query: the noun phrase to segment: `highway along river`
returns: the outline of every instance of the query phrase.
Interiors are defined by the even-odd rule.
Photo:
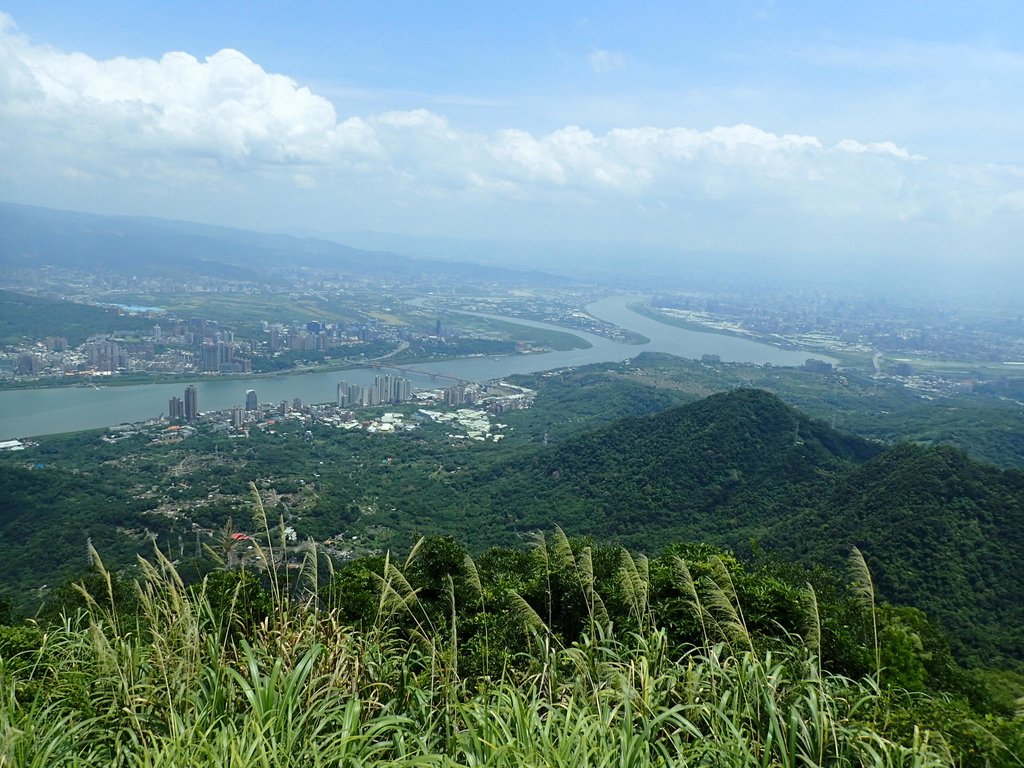
[[[691,331],[663,324],[632,312],[627,305],[639,298],[618,296],[601,299],[586,308],[593,316],[650,338],[649,344],[633,345],[615,342],[589,333],[516,318],[501,318],[518,324],[567,331],[590,342],[591,348],[529,355],[456,359],[411,365],[425,374],[408,374],[415,388],[437,388],[445,385],[447,379],[425,375],[430,373],[472,381],[485,381],[523,373],[627,359],[647,350],[698,359],[703,353],[718,354],[726,362],[769,363],[782,366],[800,366],[810,353],[784,349],[727,335]],[[185,382],[92,388],[83,386],[0,391],[0,440],[83,430],[145,420],[166,413],[169,397],[183,394]],[[254,388],[260,401],[277,402],[299,398],[305,403],[334,402],[337,382],[371,384],[377,372],[372,366],[336,371],[285,374],[254,378],[212,377],[196,381],[200,410],[218,410],[244,403],[246,390]]]

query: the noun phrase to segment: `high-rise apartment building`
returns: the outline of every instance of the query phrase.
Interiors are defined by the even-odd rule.
[[[194,421],[198,419],[199,412],[197,391],[195,385],[188,385],[185,390],[184,397],[184,417],[186,421]]]
[[[377,404],[389,404],[406,402],[411,399],[411,381],[391,374],[384,374],[375,376],[374,389]]]
[[[208,372],[232,372],[234,360],[233,355],[234,350],[231,344],[220,341],[205,341],[199,350],[197,362],[201,370]]]
[[[466,401],[466,392],[465,387],[461,385],[446,388],[443,391],[443,401],[446,406],[463,405]]]
[[[184,419],[184,403],[181,397],[170,397],[168,409],[168,416],[170,420],[180,420]]]

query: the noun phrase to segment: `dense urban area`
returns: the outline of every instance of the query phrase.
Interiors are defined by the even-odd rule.
[[[145,293],[157,287],[144,282],[129,293],[98,280],[76,274],[77,293],[54,293],[46,281],[19,288],[110,312],[108,324],[125,330],[67,336],[43,317],[33,319],[31,328],[6,329],[0,360],[0,386],[49,386],[62,383],[103,385],[120,380],[136,382],[177,377],[265,373],[298,369],[335,368],[385,361],[394,364],[454,357],[537,353],[565,347],[573,329],[621,342],[643,343],[636,333],[589,316],[584,305],[604,294],[601,289],[521,290],[516,297],[486,285],[463,286],[462,295],[425,293],[432,284],[372,285],[330,284],[318,279],[293,279],[286,284],[258,288],[229,282],[180,285],[170,294]],[[821,372],[834,366],[814,359],[816,355],[835,358],[834,367],[866,370],[933,394],[979,387],[1015,393],[1024,389],[1024,337],[1022,317],[964,308],[907,306],[893,301],[824,295],[774,294],[763,291],[754,296],[686,293],[659,296],[630,305],[639,314],[686,328],[738,336],[808,353],[808,369]],[[188,317],[171,307],[130,304],[156,296],[165,304],[196,305],[211,310],[211,316]],[[561,340],[497,319],[539,321],[567,331]],[[314,320],[318,305],[332,307]],[[301,317],[286,315],[290,305]],[[281,314],[269,315],[275,303]]]

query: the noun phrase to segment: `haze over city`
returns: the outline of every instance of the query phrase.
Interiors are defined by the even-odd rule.
[[[1024,65],[1020,6],[1014,3],[873,3],[836,7],[812,3],[604,4],[592,9],[537,3],[467,5],[383,3],[365,7],[316,4],[183,3],[128,11],[116,3],[7,2],[0,23],[0,197],[12,202],[109,214],[143,215],[304,234],[378,233],[484,240],[600,242],[611,258],[634,244],[673,264],[675,252],[746,254],[789,264],[878,264],[913,275],[951,270],[951,280],[1012,267],[1024,220],[1024,173],[1019,135]]]

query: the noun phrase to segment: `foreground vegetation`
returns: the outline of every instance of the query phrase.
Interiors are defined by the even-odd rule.
[[[683,390],[637,383],[650,381],[696,388],[704,381],[684,361],[657,359],[641,368],[626,363],[612,371],[582,369],[528,380],[539,392],[533,408],[501,415],[509,438],[497,443],[450,439],[450,427],[423,419],[413,431],[384,435],[284,420],[267,429],[251,429],[245,439],[207,430],[180,443],[155,443],[143,432],[108,442],[94,432],[44,439],[24,452],[0,455],[0,582],[20,607],[31,613],[48,590],[84,566],[88,539],[119,569],[148,553],[152,536],[179,559],[210,543],[228,518],[247,520],[246,485],[255,478],[266,500],[302,538],[312,538],[343,558],[409,548],[421,534],[456,535],[473,552],[520,542],[528,532],[558,524],[572,535],[588,535],[653,555],[673,540],[700,540],[727,547],[750,560],[763,548],[804,564],[839,564],[854,544],[869,552],[881,594],[895,603],[921,608],[950,632],[958,658],[975,666],[1024,662],[1024,572],[1017,565],[1024,556],[1024,473],[981,464],[948,447],[886,446],[834,431],[763,392],[741,389],[672,407]],[[793,394],[801,384],[809,401],[825,384],[816,377],[770,373]]]
[[[869,574],[857,554],[850,590],[839,588],[829,576],[776,564],[747,571],[727,553],[704,546],[674,547],[655,560],[563,536],[535,537],[529,551],[492,550],[474,562],[452,539],[423,539],[403,562],[387,556],[354,561],[336,572],[308,546],[300,567],[286,567],[297,557],[262,519],[264,534],[242,551],[226,529],[220,567],[191,587],[159,552],[134,587],[104,569],[97,555],[94,574],[68,592],[51,619],[0,629],[0,766],[334,766],[351,765],[636,766],[659,765],[770,766],[889,766],[1020,765],[1021,729],[1010,713],[972,710],[962,673],[919,615],[876,607]],[[245,562],[276,563],[271,572],[246,570]],[[805,575],[817,588],[792,583]]]

